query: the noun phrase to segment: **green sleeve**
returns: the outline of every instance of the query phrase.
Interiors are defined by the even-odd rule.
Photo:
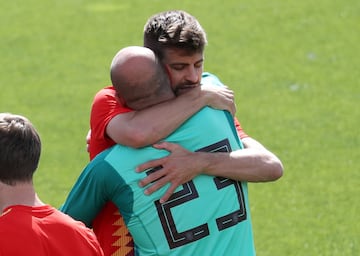
[[[63,212],[69,215],[75,219],[83,222],[87,226],[91,228],[94,219],[101,210],[107,201],[111,200],[112,191],[120,184],[116,184],[116,173],[108,163],[104,161],[95,161],[90,163],[83,171],[71,190],[64,204],[60,209]]]

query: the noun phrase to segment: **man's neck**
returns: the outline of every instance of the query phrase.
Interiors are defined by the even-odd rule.
[[[37,206],[41,206],[45,204],[38,198],[38,197],[35,191],[32,183],[21,183],[17,184],[14,186],[10,186],[2,183],[1,185],[0,192],[0,214],[6,208],[13,205]]]

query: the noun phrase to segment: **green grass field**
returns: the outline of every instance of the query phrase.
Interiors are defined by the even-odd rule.
[[[109,65],[114,54],[125,45],[142,45],[142,27],[150,15],[168,9],[184,9],[197,17],[207,32],[209,44],[206,49],[205,70],[216,74],[237,93],[237,116],[246,132],[277,154],[283,162],[285,169],[282,179],[274,183],[250,184],[250,197],[256,247],[258,256],[298,255],[360,255],[360,220],[358,216],[360,209],[360,138],[359,134],[360,118],[360,55],[360,2],[353,0],[344,1],[326,0],[312,1],[268,0],[259,1],[231,0],[219,2],[214,0],[182,1],[137,0],[127,1],[64,0],[60,1],[30,0],[1,1],[0,16],[0,57],[0,111],[25,115],[35,124],[42,138],[43,148],[40,166],[35,178],[38,193],[43,200],[57,207],[61,205],[75,180],[88,161],[84,140],[89,126],[89,114],[92,98],[99,89],[109,84]]]

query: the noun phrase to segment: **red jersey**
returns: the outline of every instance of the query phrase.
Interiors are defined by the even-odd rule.
[[[108,86],[99,91],[94,98],[92,107],[90,121],[91,133],[90,146],[89,144],[90,159],[93,159],[97,154],[110,147],[116,144],[115,142],[106,135],[106,128],[111,119],[115,117],[116,115],[132,111],[132,110],[122,105],[116,98],[115,88],[112,86]],[[93,229],[103,249],[105,256],[127,256],[134,255],[133,244],[132,238],[116,206],[112,202],[108,202],[101,212],[96,218],[93,223]],[[243,130],[238,120],[235,118],[234,122],[240,138],[242,139],[248,136]]]
[[[108,148],[112,146],[116,143],[106,135],[106,128],[108,124],[112,118],[119,114],[128,112],[132,111],[132,110],[122,105],[116,98],[116,92],[114,86],[108,86],[99,91],[95,96],[93,101],[91,110],[90,123],[91,135],[89,147],[90,159],[92,159],[99,153]]]
[[[0,217],[0,255],[30,255],[45,256],[50,255],[54,256],[67,255],[82,255],[86,256],[97,255],[104,255],[94,233],[81,222],[74,220],[69,216],[48,205],[34,207],[22,205],[15,205],[6,208]]]

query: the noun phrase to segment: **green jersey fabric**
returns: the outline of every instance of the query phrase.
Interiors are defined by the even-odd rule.
[[[142,163],[169,155],[167,151],[147,147],[136,149],[120,145],[116,145],[97,156],[84,170],[71,191],[61,210],[90,227],[93,220],[100,211],[107,201],[111,201],[118,207],[134,240],[136,255],[241,255],[248,256],[255,255],[247,187],[247,182],[237,182],[229,179],[204,175],[200,175],[191,181],[179,187],[167,202],[160,204],[159,200],[169,186],[166,186],[151,195],[144,195],[144,188],[139,187],[138,182],[151,172],[156,171],[157,168],[140,173],[135,172],[136,167]],[[228,152],[242,148],[242,144],[238,138],[231,115],[227,112],[205,107],[189,119],[180,127],[164,140],[176,143],[191,151],[222,152]]]

